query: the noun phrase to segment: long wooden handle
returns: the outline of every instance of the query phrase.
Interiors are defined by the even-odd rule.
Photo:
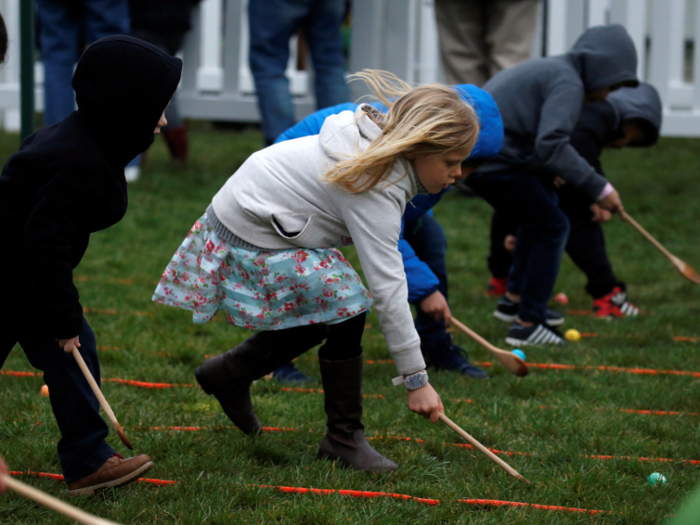
[[[628,222],[643,235],[658,249],[668,258],[675,263],[676,257],[670,252],[657,240],[649,233],[626,212],[621,213],[623,219]]]
[[[119,424],[109,404],[100,389],[80,353],[77,347],[74,346],[72,353],[75,359],[82,371],[95,395],[110,421],[116,428]]]
[[[500,350],[478,334],[456,319],[452,316],[452,322],[461,330],[492,352]]]
[[[440,413],[439,416],[442,421],[476,448],[479,450],[513,476],[524,481],[528,484],[531,483],[487,448],[456,424],[447,417],[444,413]]]
[[[37,502],[80,523],[87,525],[119,525],[114,522],[100,518],[85,512],[54,497],[41,491],[14,479],[8,475],[0,474],[3,482],[8,488],[21,495]]]

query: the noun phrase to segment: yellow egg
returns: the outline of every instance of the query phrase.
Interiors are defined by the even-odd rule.
[[[43,385],[41,389],[41,395],[44,397],[48,397],[49,395],[49,389],[47,385]]]
[[[565,338],[569,341],[575,342],[580,340],[581,339],[581,335],[579,331],[575,329],[570,329],[565,332]]]

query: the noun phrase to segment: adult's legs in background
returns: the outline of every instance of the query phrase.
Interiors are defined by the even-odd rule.
[[[485,25],[485,2],[478,0],[435,0],[435,8],[441,58],[447,84],[455,84],[470,83],[481,87],[490,77],[488,68],[487,51],[485,43],[486,30]]]
[[[75,110],[75,96],[71,84],[73,72],[81,51],[82,33],[82,11],[80,6],[54,0],[36,0],[38,23],[38,37],[42,62],[44,69],[44,91],[45,95],[44,104],[44,125],[48,126],[58,123]]]
[[[315,93],[317,109],[321,109],[348,102],[351,98],[345,78],[346,65],[343,50],[343,42],[341,27],[345,14],[345,0],[322,0],[317,2],[304,25],[305,33],[309,46],[314,68],[315,80]]]
[[[289,40],[308,15],[314,3],[310,0],[250,0],[248,6],[250,38],[249,65],[254,78],[259,107],[261,115],[263,132],[266,145],[272,144],[279,135],[295,124],[294,108],[287,78],[285,73],[289,57]]]
[[[530,58],[537,24],[538,0],[488,0],[487,9],[485,36],[485,42],[489,51],[488,70],[491,77],[500,71],[514,66]]]

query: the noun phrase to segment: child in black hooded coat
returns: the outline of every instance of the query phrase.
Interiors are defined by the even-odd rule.
[[[5,229],[5,249],[0,261],[0,273],[4,281],[3,300],[0,306],[0,367],[16,343],[20,344],[32,365],[44,372],[44,380],[50,391],[50,400],[62,437],[58,445],[58,453],[68,488],[72,493],[91,494],[98,488],[118,486],[134,480],[153,465],[147,455],[123,460],[105,441],[109,429],[99,414],[99,404],[71,353],[73,345],[77,346],[99,385],[100,371],[94,334],[84,317],[72,274],[87,249],[90,234],[105,229],[121,220],[127,210],[127,188],[123,169],[129,161],[148,147],[165,122],[163,113],[180,80],[182,62],[155,47],[132,37],[114,36],[98,40],[85,51],[78,64],[72,81],[79,109],[57,124],[43,129],[28,137],[9,159],[0,175],[0,223]]]

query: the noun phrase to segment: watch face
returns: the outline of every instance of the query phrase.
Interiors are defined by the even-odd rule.
[[[415,390],[424,386],[428,383],[428,375],[425,371],[413,374],[407,377],[405,381],[406,388],[410,390]]]

